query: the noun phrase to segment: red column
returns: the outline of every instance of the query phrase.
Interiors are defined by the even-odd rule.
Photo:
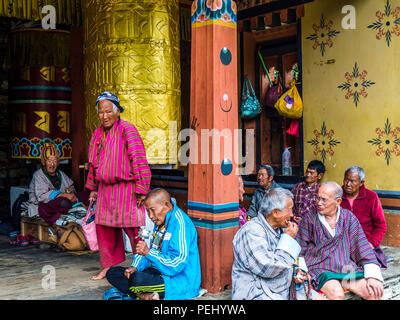
[[[191,145],[190,151],[191,161],[189,165],[188,192],[188,213],[197,227],[202,274],[202,287],[207,289],[212,294],[223,290],[231,285],[231,269],[233,261],[232,240],[238,228],[238,201],[237,146],[235,139],[235,131],[238,127],[237,82],[237,42],[236,3],[230,0],[224,1],[195,0],[192,5],[191,99],[190,115],[192,123],[197,135],[197,145]]]

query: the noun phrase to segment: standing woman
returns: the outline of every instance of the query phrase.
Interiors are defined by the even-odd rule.
[[[118,97],[108,91],[104,91],[97,97],[96,106],[101,125],[93,133],[89,147],[89,171],[85,188],[92,190],[90,198],[97,201],[95,222],[102,270],[90,279],[94,280],[103,279],[110,267],[125,261],[125,250],[122,229],[130,239],[132,249],[135,253],[138,231],[140,226],[145,225],[145,211],[143,201],[150,188],[151,173],[146,157],[145,148],[142,140],[135,126],[119,117],[124,110],[120,105]]]

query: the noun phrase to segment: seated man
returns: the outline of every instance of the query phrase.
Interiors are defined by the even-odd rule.
[[[257,181],[259,186],[256,190],[252,198],[251,203],[247,212],[247,216],[251,218],[256,217],[260,207],[261,201],[266,193],[270,190],[281,186],[274,181],[273,182],[274,176],[274,170],[271,166],[267,165],[261,165],[258,170],[257,177]]]
[[[387,228],[383,210],[379,197],[375,192],[366,188],[364,184],[365,180],[365,174],[363,169],[357,166],[353,166],[348,168],[345,172],[343,184],[343,189],[344,193],[342,203],[342,208],[350,210],[358,219],[362,227],[367,239],[375,253],[378,261],[382,268],[387,268],[386,258],[384,252],[379,246],[385,233]]]
[[[144,201],[148,216],[155,224],[152,242],[149,249],[144,241],[138,242],[131,267],[126,269],[119,266],[111,267],[107,272],[106,277],[109,282],[122,293],[129,294],[132,298],[137,297],[147,300],[156,300],[161,298],[178,300],[195,298],[199,294],[201,275],[199,253],[197,243],[197,232],[191,220],[171,199],[169,194],[165,189],[157,188],[149,192]]]
[[[262,201],[258,215],[240,228],[233,239],[234,259],[232,270],[232,299],[237,300],[267,299],[272,300],[289,300],[289,289],[292,282],[293,268],[301,249],[300,245],[294,240],[298,230],[296,223],[292,222],[293,195],[287,189],[277,188],[268,192]]]
[[[314,211],[316,207],[315,200],[318,190],[320,186],[319,182],[323,177],[325,170],[325,166],[321,161],[317,160],[312,160],[308,165],[305,176],[305,181],[301,182],[297,184],[293,187],[292,192],[294,196],[294,214],[296,222],[299,222],[301,219],[307,212]]]
[[[301,254],[305,259],[315,289],[323,292],[327,299],[344,299],[344,288],[365,299],[380,299],[383,294],[383,280],[380,268],[373,251],[368,242],[357,218],[348,210],[344,209],[340,206],[342,198],[342,188],[335,182],[327,182],[322,184],[318,191],[317,200],[317,213],[309,212],[303,217],[299,225],[299,229],[296,239],[302,247]]]
[[[60,215],[65,214],[71,209],[72,205],[80,201],[88,205],[89,192],[74,193],[73,181],[62,171],[58,167],[59,154],[54,144],[49,143],[42,145],[41,154],[41,159],[42,167],[34,173],[29,188],[29,195],[28,216],[34,216],[38,215],[46,222],[51,225],[57,220]]]

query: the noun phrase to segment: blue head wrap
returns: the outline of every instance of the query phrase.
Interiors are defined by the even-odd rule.
[[[124,112],[124,108],[120,106],[120,101],[118,97],[112,93],[108,91],[103,91],[98,97],[96,101],[96,104],[103,100],[108,100],[115,104],[117,106],[121,113]]]

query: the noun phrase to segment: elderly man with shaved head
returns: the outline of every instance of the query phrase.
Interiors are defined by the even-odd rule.
[[[201,276],[199,253],[197,243],[197,233],[192,221],[177,205],[166,190],[158,188],[149,192],[144,201],[148,216],[155,223],[150,249],[142,239],[138,241],[135,254],[130,268],[112,267],[107,271],[106,279],[118,290],[114,292],[114,297],[128,295],[133,298],[137,297],[146,300],[171,299],[176,300],[195,298],[199,293]]]
[[[327,299],[344,299],[344,289],[347,289],[364,299],[381,299],[383,292],[383,280],[379,264],[373,251],[356,216],[350,211],[342,208],[341,204],[343,193],[341,186],[331,181],[322,184],[318,191],[316,201],[317,206],[316,211],[307,213],[300,222],[296,239],[302,247],[300,255],[304,256],[310,274],[312,278],[311,282],[316,290],[322,291]]]
[[[282,188],[276,188],[267,192],[261,203],[257,216],[241,227],[233,239],[234,259],[232,270],[232,300],[289,300],[289,292],[295,264],[300,252],[301,248],[295,239],[298,229],[297,224],[293,222],[293,196],[291,192]],[[302,283],[306,280],[305,275],[300,273],[297,282]]]

